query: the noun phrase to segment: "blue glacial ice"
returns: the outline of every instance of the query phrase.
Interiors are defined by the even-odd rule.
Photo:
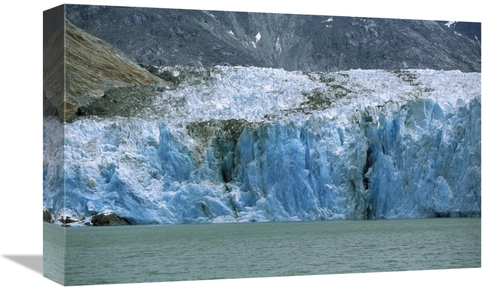
[[[440,216],[481,215],[481,79],[479,73],[462,73],[458,71],[410,70],[401,71],[358,70],[330,73],[308,73],[250,67],[217,67],[211,74],[212,80],[182,84],[159,95],[153,108],[145,108],[134,117],[88,117],[64,124],[51,118],[44,120],[44,162],[43,166],[44,206],[57,217],[69,216],[82,223],[95,213],[113,212],[135,224],[321,220],[340,219],[418,218]]]

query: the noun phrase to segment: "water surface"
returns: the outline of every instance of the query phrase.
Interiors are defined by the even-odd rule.
[[[425,219],[270,223],[165,225],[108,227],[64,228],[58,230],[66,232],[64,257],[65,265],[64,269],[55,268],[59,274],[64,270],[64,284],[71,285],[144,282],[257,277],[373,272],[481,267],[481,218],[476,218],[451,219]],[[51,271],[51,262],[45,251],[54,252],[62,240],[52,241],[49,236],[44,245],[44,271]],[[54,225],[44,223],[44,235],[54,231]]]

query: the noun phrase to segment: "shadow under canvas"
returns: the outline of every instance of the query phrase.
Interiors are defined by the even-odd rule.
[[[4,257],[19,264],[40,274],[43,274],[43,256],[41,255],[4,255]]]

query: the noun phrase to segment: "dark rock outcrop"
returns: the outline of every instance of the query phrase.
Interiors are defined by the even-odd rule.
[[[51,223],[53,222],[52,218],[52,214],[46,209],[44,209],[43,212],[43,221],[46,222]]]
[[[116,213],[100,213],[93,216],[92,217],[91,221],[94,226],[113,226],[126,225],[130,225],[131,223],[126,219],[117,215]]]
[[[68,226],[73,223],[77,223],[79,221],[71,217],[67,216],[62,216],[58,218],[58,221],[62,223],[63,226]]]

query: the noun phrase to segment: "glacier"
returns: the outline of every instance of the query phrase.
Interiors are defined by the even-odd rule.
[[[481,74],[455,71],[417,70],[355,70],[336,72],[306,72],[254,67],[196,68],[197,73],[182,67],[162,67],[174,76],[185,76],[184,81],[159,93],[150,106],[138,106],[134,117],[112,116],[86,116],[68,124],[51,117],[44,119],[43,206],[54,215],[56,223],[69,218],[73,225],[89,224],[90,217],[98,213],[114,213],[134,224],[153,224],[294,221],[314,220],[420,218],[443,216],[478,216],[481,212]]]

